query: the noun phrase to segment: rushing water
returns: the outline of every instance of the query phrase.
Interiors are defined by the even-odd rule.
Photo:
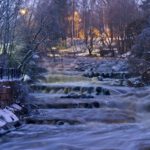
[[[111,91],[111,96],[105,96],[103,95],[97,96],[93,99],[60,99],[59,94],[37,93],[32,94],[36,99],[31,100],[30,103],[34,104],[38,107],[33,109],[30,115],[26,120],[28,120],[22,126],[6,135],[0,138],[0,150],[150,150],[150,101],[150,88],[148,87],[138,89],[123,87],[119,87],[107,86]]]

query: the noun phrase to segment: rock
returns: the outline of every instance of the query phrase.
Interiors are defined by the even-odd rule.
[[[17,104],[12,104],[12,106],[11,107],[18,111],[21,111],[22,109],[22,107]]]
[[[83,75],[83,76],[91,78],[96,77],[97,77],[101,74],[96,71],[95,72],[93,68],[90,69],[86,70],[84,74]]]
[[[142,80],[145,84],[149,85],[150,83],[150,69],[149,69],[143,73],[142,76]]]
[[[92,87],[88,87],[87,92],[89,93],[87,94],[92,94],[93,91],[94,93],[94,88]]]
[[[104,96],[105,95],[111,95],[109,90],[105,89],[103,91]]]
[[[6,113],[8,112],[3,111],[5,110],[0,109],[0,117],[4,120],[2,121],[7,121],[5,122],[9,123],[13,122],[13,120],[9,114]]]
[[[142,82],[141,78],[131,78],[133,79],[127,80],[127,85],[130,87],[144,87],[145,84]]]
[[[96,87],[96,95],[100,95],[102,91],[102,88],[100,87]]]
[[[79,92],[81,90],[80,87],[81,86],[75,86],[77,87],[73,87],[72,90],[75,91]]]
[[[101,74],[97,72],[93,72],[93,76],[96,77],[97,77]]]
[[[6,122],[4,120],[0,119],[0,127],[2,127],[6,125]]]
[[[100,108],[101,104],[100,106],[100,103],[95,101],[95,102],[92,103],[92,106],[95,108]]]
[[[5,109],[3,111],[9,115],[11,117],[12,121],[12,122],[16,122],[19,121],[18,117],[13,113],[9,110]]]
[[[99,76],[97,77],[98,81],[103,81],[103,77],[101,76]]]
[[[30,82],[31,80],[30,76],[26,75],[24,75],[23,80],[25,82]]]

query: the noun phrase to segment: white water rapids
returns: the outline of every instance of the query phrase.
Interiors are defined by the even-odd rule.
[[[0,150],[149,150],[150,148],[150,88],[146,87],[137,89],[124,87],[119,87],[107,86],[111,92],[111,96],[105,96],[101,95],[96,97],[93,99],[60,99],[59,95],[53,94],[36,93],[32,94],[38,99],[32,101],[33,104],[37,104],[44,105],[46,108],[41,107],[32,111],[31,117],[36,120],[42,120],[42,122],[27,123],[22,125],[21,127],[0,138]],[[63,105],[72,104],[95,102],[96,101],[101,105],[97,108],[89,108],[76,106],[76,108],[70,107],[70,105],[66,108],[61,107],[63,103]],[[57,104],[60,108],[46,107],[50,103],[52,106]]]

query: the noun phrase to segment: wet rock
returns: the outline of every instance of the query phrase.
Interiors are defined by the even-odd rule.
[[[90,70],[86,70],[88,71],[84,71],[86,72],[82,75],[85,77],[92,78],[93,76],[93,72]]]
[[[80,91],[80,87],[78,86],[71,89],[74,91]]]
[[[62,121],[59,121],[55,123],[58,125],[64,125],[66,123]]]
[[[94,88],[92,87],[88,87],[87,89],[87,93],[89,94],[93,94],[91,93],[94,92]]]
[[[131,75],[127,72],[104,72],[99,75],[103,78],[107,78],[120,79],[125,79],[130,77]]]
[[[111,78],[111,77],[110,73],[103,73],[100,75],[104,78]]]
[[[96,95],[100,95],[102,91],[102,88],[100,87],[96,87]]]
[[[109,90],[105,89],[103,89],[103,94],[106,95],[111,95]]]
[[[100,106],[100,103],[95,101],[95,102],[92,103],[92,106],[95,108],[100,108],[101,104]]]
[[[133,78],[128,80],[127,81],[127,85],[130,87],[144,87],[144,85],[145,85],[141,79],[142,78]]]
[[[97,77],[98,81],[103,81],[103,77],[101,76],[99,76]]]
[[[100,95],[101,94],[106,95],[110,95],[110,91],[108,89],[104,89],[100,87],[96,87],[96,95]]]
[[[96,77],[97,77],[101,74],[100,73],[96,71],[95,72],[93,68],[86,70],[84,74],[82,75],[85,77],[91,78]]]

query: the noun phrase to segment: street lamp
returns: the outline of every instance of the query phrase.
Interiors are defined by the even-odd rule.
[[[20,11],[19,11],[22,16],[26,15],[28,12],[29,11],[25,8],[21,8]]]

